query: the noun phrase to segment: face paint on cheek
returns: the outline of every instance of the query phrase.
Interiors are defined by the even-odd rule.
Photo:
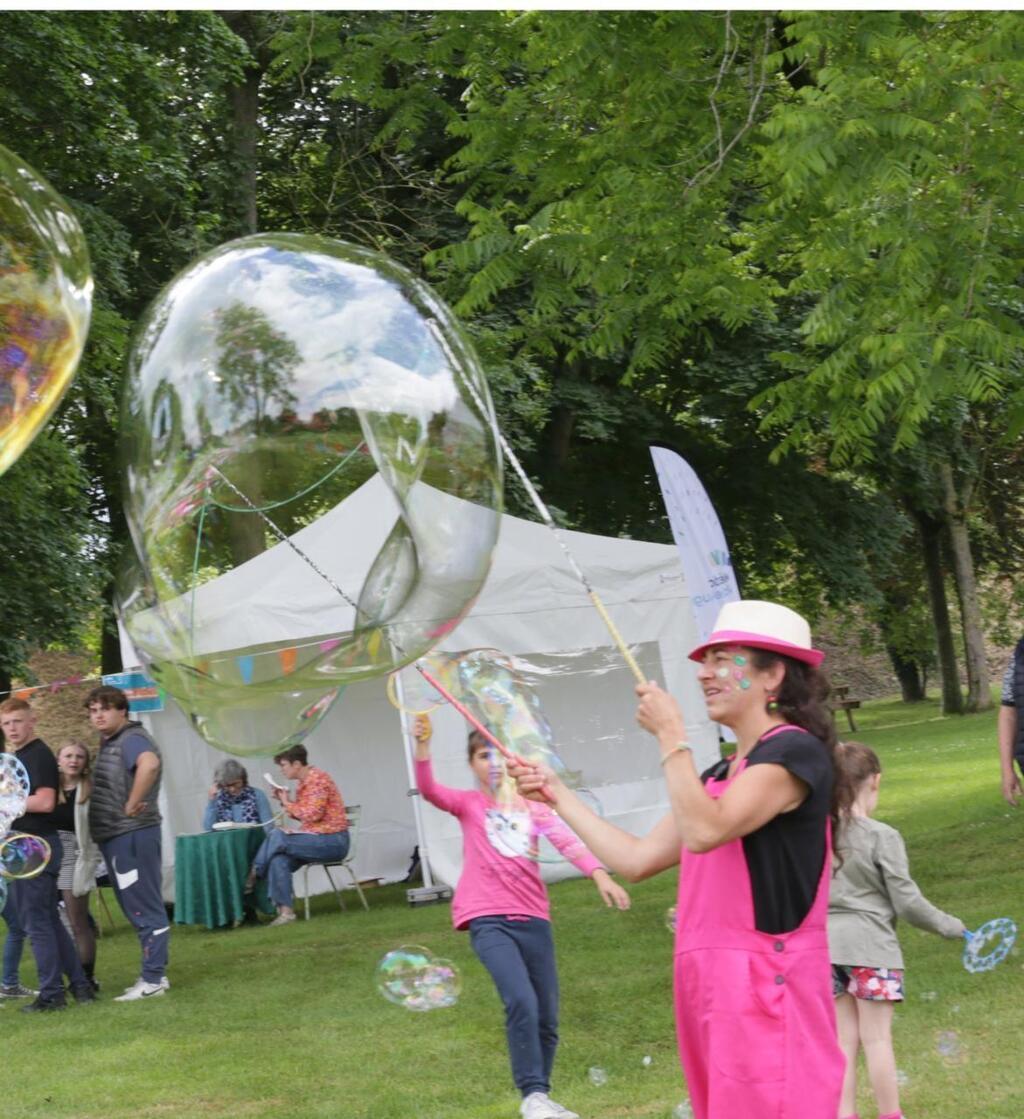
[[[714,670],[715,677],[722,682],[722,686],[720,690],[725,691],[729,691],[732,689],[725,685],[725,683],[730,677],[730,671],[728,667],[724,665]]]

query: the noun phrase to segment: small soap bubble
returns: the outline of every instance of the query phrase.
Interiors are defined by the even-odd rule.
[[[902,1088],[906,1087],[910,1083],[910,1079],[906,1072],[900,1069],[896,1069],[896,1080],[898,1087]]]
[[[935,1001],[937,998],[937,992],[933,991],[927,991],[920,994],[920,999],[923,1001]]]
[[[960,1010],[960,1004],[953,1004],[950,1009],[953,1014],[959,1014]]]
[[[940,1030],[936,1036],[936,1050],[945,1063],[949,1065],[960,1064],[965,1059],[958,1032],[954,1030]]]
[[[603,1068],[597,1067],[592,1067],[588,1069],[588,1078],[591,1084],[597,1087],[603,1086],[607,1083],[608,1077],[606,1072]]]
[[[642,1059],[642,1064],[645,1068],[649,1067],[652,1063],[652,1057],[649,1055],[645,1055]]]
[[[693,1110],[688,1100],[683,1100],[672,1110],[672,1119],[693,1119]]]
[[[671,933],[675,934],[677,925],[677,906],[671,906],[666,910],[665,917],[665,923],[666,927]]]
[[[453,1006],[457,1002],[461,989],[461,980],[455,964],[449,960],[435,957],[427,949],[417,946],[404,945],[386,954],[376,968],[376,983],[378,991],[385,999],[408,1010],[421,1012]]]
[[[48,864],[51,856],[51,849],[46,840],[38,836],[19,833],[9,833],[0,842],[0,874],[12,879],[29,879],[41,874]]]

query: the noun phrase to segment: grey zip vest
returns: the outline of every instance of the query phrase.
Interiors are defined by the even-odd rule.
[[[160,773],[146,797],[148,807],[137,816],[129,817],[123,812],[133,783],[133,776],[125,768],[122,745],[129,737],[145,739],[147,749],[160,757],[159,748],[138,722],[130,722],[118,732],[103,742],[95,760],[93,793],[90,799],[89,822],[91,834],[98,843],[138,830],[161,824],[161,818],[157,805],[161,777]]]

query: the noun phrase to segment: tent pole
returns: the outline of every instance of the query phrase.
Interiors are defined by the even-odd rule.
[[[399,715],[402,728],[402,743],[409,784],[408,794],[412,799],[421,868],[424,886],[433,890],[434,884],[430,866],[429,853],[423,825],[421,797],[415,779],[413,759],[414,738],[411,725],[404,705],[405,701],[403,685],[400,672],[395,672],[394,677],[396,694],[399,705]]]

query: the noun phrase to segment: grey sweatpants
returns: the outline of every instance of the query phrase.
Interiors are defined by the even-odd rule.
[[[141,978],[150,983],[159,982],[164,976],[168,960],[170,926],[162,895],[161,827],[152,825],[99,843],[120,907],[138,935],[142,951]]]

